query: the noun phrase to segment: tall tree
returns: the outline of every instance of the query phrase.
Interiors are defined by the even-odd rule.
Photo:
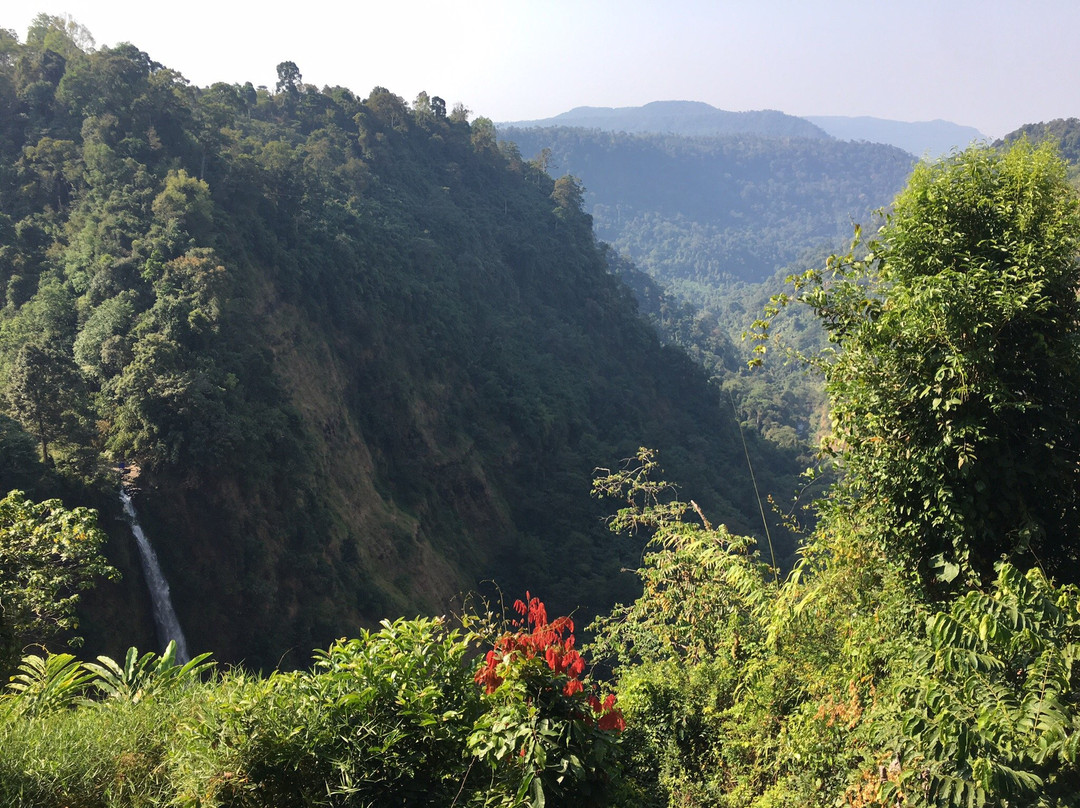
[[[294,94],[298,92],[302,78],[300,71],[295,62],[289,61],[285,61],[278,64],[276,70],[277,70],[278,80],[276,84],[276,91],[279,93],[283,92]]]
[[[871,515],[873,531],[928,572],[950,581],[961,572],[986,579],[1002,555],[1043,566],[1047,571],[1076,581],[1080,516],[1080,314],[1077,297],[1080,280],[1080,203],[1053,148],[1020,142],[1007,151],[977,147],[933,165],[919,165],[866,258],[832,257],[825,272],[813,271],[796,279],[797,297],[812,306],[830,332],[834,350],[821,358],[832,409],[832,434],[825,444],[846,472],[846,482],[836,489],[832,504]]]
[[[72,410],[75,394],[79,384],[78,373],[71,358],[51,345],[28,343],[19,350],[9,373],[7,395],[13,413],[23,426],[38,436],[40,442],[43,462],[48,466],[54,465],[48,446],[63,430],[64,417]]]

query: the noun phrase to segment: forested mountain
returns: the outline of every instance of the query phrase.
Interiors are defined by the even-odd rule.
[[[804,116],[806,120],[816,125],[833,137],[843,140],[864,141],[888,144],[901,148],[917,157],[937,158],[954,150],[961,150],[973,143],[986,140],[986,136],[973,127],[960,125],[942,120],[911,122],[891,120],[867,116]]]
[[[525,128],[572,127],[626,133],[654,133],[692,136],[737,135],[751,134],[773,137],[794,137],[824,139],[829,137],[821,128],[805,119],[774,110],[763,110],[736,112],[718,109],[706,103],[690,101],[656,101],[637,107],[608,108],[602,107],[579,107],[547,119],[500,123],[500,128]]]
[[[981,146],[917,168],[870,254],[847,253],[797,276],[756,329],[765,337],[794,306],[812,310],[830,343],[807,359],[823,373],[832,416],[823,445],[844,473],[815,505],[818,520],[787,573],[766,562],[766,547],[713,523],[697,501],[675,494],[651,449],[597,475],[593,485],[612,508],[611,530],[649,539],[635,561],[641,592],[592,623],[590,643],[576,645],[574,618],[550,615],[534,593],[492,613],[484,603],[468,603],[456,619],[396,619],[316,651],[310,669],[256,673],[198,656],[184,664],[175,650],[82,661],[69,654],[0,646],[0,665],[18,666],[0,698],[0,804],[38,808],[174,805],[275,807],[284,805],[640,808],[834,806],[937,808],[1068,808],[1080,793],[1080,544],[1079,433],[1080,201],[1052,147],[1022,142],[1004,151]],[[65,620],[70,613],[48,599],[53,583],[108,575],[91,514],[12,493],[0,500],[0,576],[5,612],[30,631],[41,616]],[[26,580],[22,560],[38,575],[13,593],[10,582]],[[647,297],[649,280],[621,267]],[[48,569],[59,548],[69,561]]]
[[[823,380],[822,472],[833,472],[795,557],[754,531],[762,494],[791,492],[790,466],[812,425],[771,411],[806,392],[751,383],[728,336],[733,319],[763,307],[770,285],[675,274],[678,295],[595,238],[579,179],[550,176],[551,150],[528,162],[489,122],[422,92],[411,105],[381,86],[367,95],[306,85],[295,63],[280,62],[276,90],[224,84],[199,89],[131,44],[97,50],[73,21],[38,16],[24,44],[0,30],[0,478],[31,490],[0,496],[0,805],[46,808],[333,806],[855,808],[1069,808],[1080,790],[1080,199],[1068,167],[1038,128],[1006,149],[983,145],[915,166],[886,223],[827,259],[812,244],[751,329],[755,361],[774,355],[778,331]],[[130,539],[114,505],[121,469],[163,558],[195,655],[121,648],[151,642]],[[82,660],[64,651],[81,591],[96,584]],[[489,576],[498,602],[459,600],[453,617],[398,617],[442,608]],[[773,155],[763,138],[678,145],[678,149]],[[820,153],[793,140],[804,159],[783,169],[813,188]],[[693,352],[664,347],[643,313]],[[101,507],[108,538],[82,503]],[[726,375],[722,398],[705,374]],[[1067,140],[1073,122],[1046,124]],[[679,297],[694,288],[704,308]]]
[[[446,609],[449,598],[490,578],[511,594],[528,584],[562,609],[596,610],[635,588],[619,568],[636,564],[641,542],[609,537],[588,485],[596,466],[613,466],[644,444],[658,448],[670,476],[693,491],[712,518],[745,533],[758,531],[758,507],[731,406],[707,386],[704,372],[680,351],[661,347],[624,285],[609,273],[574,179],[552,177],[495,137],[494,126],[423,92],[411,105],[381,86],[362,99],[345,88],[306,85],[296,64],[283,61],[274,93],[247,85],[196,87],[131,44],[92,51],[64,21],[39,18],[24,44],[0,31],[0,374],[7,418],[0,422],[3,482],[103,507],[117,483],[109,467],[122,461],[137,472],[139,511],[169,574],[179,615],[194,648],[213,648],[219,657],[274,665],[288,649],[307,649],[386,615]],[[104,520],[113,535],[109,556],[125,573],[128,590],[100,587],[90,642],[150,644],[148,622],[118,616],[136,603],[138,574],[123,523]],[[763,491],[789,496],[791,458],[748,436]]]
[[[499,130],[500,139],[516,143],[523,156],[538,155],[554,172],[576,175],[584,183],[586,206],[593,216],[597,234],[651,275],[664,282],[693,281],[709,285],[736,280],[760,282],[799,258],[808,248],[841,248],[851,237],[853,222],[869,222],[870,212],[887,204],[899,189],[914,164],[911,155],[892,146],[803,138],[771,138],[755,135],[692,138],[654,134],[620,134],[564,127],[523,129],[506,127]]]

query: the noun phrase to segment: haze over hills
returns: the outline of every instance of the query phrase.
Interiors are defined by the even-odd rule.
[[[710,136],[751,134],[769,137],[790,137],[860,141],[896,146],[918,157],[937,157],[954,149],[962,149],[973,142],[986,140],[986,136],[975,128],[941,120],[910,122],[867,116],[793,116],[777,110],[726,111],[698,101],[656,101],[641,106],[614,108],[584,106],[544,119],[499,123],[499,128],[576,127],[613,132]]]
[[[566,127],[531,128],[503,127],[498,131],[501,139],[516,143],[523,156],[543,155],[552,173],[580,176],[598,236],[630,256],[641,268],[663,282],[690,281],[711,285],[734,280],[760,283],[810,248],[833,249],[847,245],[854,223],[871,224],[871,212],[888,204],[903,184],[914,162],[911,155],[893,146],[818,138],[769,137],[758,134],[692,137],[654,133],[627,134]]]
[[[972,143],[987,140],[986,136],[974,127],[960,125],[943,120],[908,122],[865,116],[803,116],[836,139],[889,144],[901,148],[917,157],[935,158],[955,150],[962,150]]]
[[[689,101],[657,101],[638,107],[607,108],[603,107],[579,107],[547,119],[499,123],[499,128],[576,127],[616,132],[691,135],[721,135],[756,134],[776,137],[827,138],[827,134],[818,127],[804,119],[773,110],[735,112],[719,109],[703,102]]]

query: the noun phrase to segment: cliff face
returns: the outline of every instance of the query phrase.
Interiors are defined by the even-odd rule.
[[[67,382],[48,439],[61,479],[109,489],[107,466],[121,458],[140,467],[138,505],[146,529],[159,550],[191,647],[260,665],[305,661],[309,648],[393,614],[444,611],[455,595],[492,579],[513,597],[526,586],[543,593],[553,609],[593,611],[630,594],[641,540],[609,537],[601,517],[610,507],[589,498],[591,473],[648,445],[658,448],[670,475],[736,531],[753,530],[757,509],[734,421],[720,410],[702,374],[679,352],[661,347],[623,286],[609,274],[572,180],[554,180],[495,139],[490,121],[469,121],[423,93],[412,106],[380,87],[362,101],[347,90],[286,83],[275,95],[246,86],[194,87],[129,44],[85,54],[55,30],[49,44],[11,44],[0,66],[0,183],[0,283],[6,294],[0,318],[0,378],[11,379],[31,343],[53,346],[46,359]],[[99,627],[118,612],[107,592],[97,599],[98,633],[119,645],[131,641],[126,626]],[[766,484],[785,491],[784,458],[757,447]],[[114,530],[118,562],[130,555],[121,526]]]

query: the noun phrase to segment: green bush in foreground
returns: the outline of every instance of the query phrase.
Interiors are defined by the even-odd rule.
[[[27,656],[0,703],[0,804],[38,808],[163,805],[200,807],[365,806],[522,806],[565,805],[600,798],[612,782],[621,718],[610,697],[601,703],[581,676],[585,664],[573,649],[573,636],[544,626],[504,631],[478,671],[474,657],[481,635],[449,629],[441,618],[384,622],[381,629],[316,652],[312,671],[276,672],[264,678],[233,670],[202,682],[208,667],[204,655],[183,666],[174,664],[171,649],[160,656],[130,650],[123,664],[100,656],[97,664],[82,664],[69,655]],[[551,624],[566,627],[566,617]]]
[[[465,739],[480,709],[478,693],[466,660],[469,639],[445,628],[440,620],[388,621],[380,631],[338,642],[316,655],[315,671],[276,673],[261,679],[234,672],[206,690],[204,701],[180,728],[180,741],[171,756],[179,803],[193,805],[262,806],[277,805],[450,805],[462,787]]]

